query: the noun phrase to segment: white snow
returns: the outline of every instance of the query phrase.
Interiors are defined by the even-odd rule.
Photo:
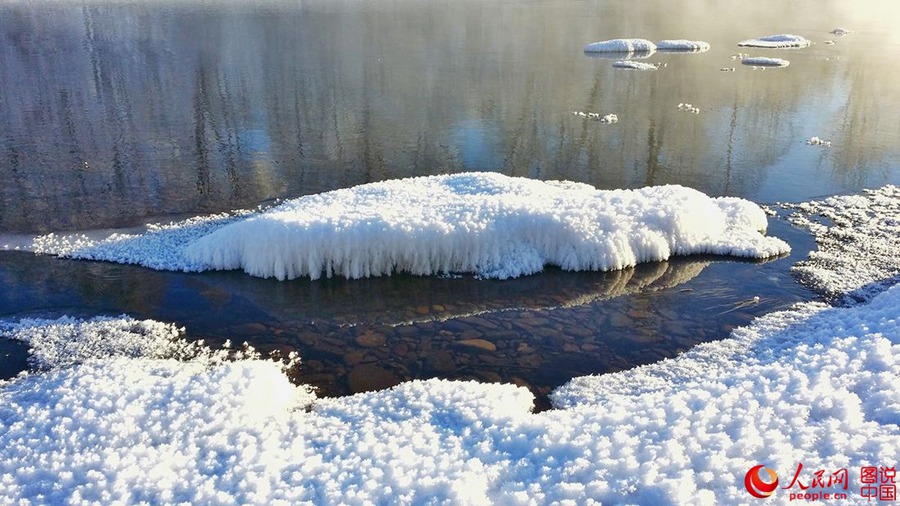
[[[656,43],[656,47],[660,50],[665,51],[702,52],[707,52],[710,48],[710,43],[703,41],[697,41],[682,39],[674,39],[672,40],[663,40]]]
[[[803,48],[811,45],[811,41],[801,36],[790,34],[778,34],[740,41],[737,46],[742,46],[766,48]]]
[[[767,67],[786,67],[791,63],[787,60],[778,58],[760,57],[746,57],[740,60],[743,65]]]
[[[654,52],[657,48],[655,44],[649,40],[637,38],[624,38],[622,39],[614,39],[589,43],[584,48],[584,52],[620,52],[624,53],[641,52]]]
[[[762,234],[767,225],[765,215],[756,204],[736,198],[711,198],[698,191],[676,185],[629,190],[601,191],[585,184],[515,178],[493,173],[467,173],[378,182],[296,199],[245,218],[218,217],[210,221],[195,219],[154,230],[147,234],[96,242],[47,236],[36,241],[38,251],[72,257],[135,263],[159,269],[183,270],[242,269],[251,275],[284,279],[338,275],[350,278],[386,275],[399,271],[422,275],[464,272],[501,279],[536,273],[549,263],[570,270],[614,270],[680,255],[704,253],[764,258],[786,253],[790,248],[783,241]],[[600,121],[614,122],[610,114]]]
[[[652,64],[648,63],[629,60],[618,60],[611,65],[616,68],[635,70],[648,71],[654,71],[658,69],[657,65]]]
[[[809,228],[816,237],[818,249],[810,253],[809,258],[797,264],[794,268],[795,273],[813,288],[831,297],[840,297],[843,303],[866,300],[900,279],[900,205],[900,187],[889,185],[879,189],[866,191],[858,195],[834,196],[822,200],[796,204],[781,205],[796,212],[789,218],[796,224]]]
[[[435,380],[406,382],[390,390],[333,399],[315,399],[306,388],[291,385],[275,363],[252,359],[215,363],[144,357],[96,356],[82,363],[19,377],[0,388],[0,503],[157,503],[230,504],[324,503],[585,504],[733,504],[753,502],[741,480],[750,467],[761,463],[777,472],[786,487],[799,461],[805,465],[801,478],[808,486],[816,470],[850,469],[849,503],[863,504],[857,474],[861,465],[895,466],[900,446],[900,285],[877,296],[866,305],[838,309],[814,302],[760,319],[725,340],[702,345],[676,358],[626,372],[575,379],[554,393],[555,410],[530,414],[532,396],[526,389],[508,385]],[[17,338],[32,331],[31,344],[60,332],[75,335],[95,322],[60,321],[17,325]],[[149,323],[144,328],[171,340],[171,326]],[[787,504],[789,491],[779,489],[768,503]]]

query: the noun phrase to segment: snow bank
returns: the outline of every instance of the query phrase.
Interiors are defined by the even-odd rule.
[[[569,270],[613,270],[679,255],[706,253],[763,258],[788,252],[788,244],[760,233],[767,225],[763,210],[748,201],[730,198],[712,199],[695,190],[677,186],[650,187],[637,190],[600,191],[587,185],[569,182],[545,182],[490,173],[468,173],[372,183],[291,201],[260,215],[221,228],[195,241],[185,250],[189,261],[217,269],[242,269],[250,275],[283,279],[340,275],[349,278],[388,275],[397,270],[419,275],[468,271],[484,277],[504,279],[539,272],[547,263]]]
[[[868,190],[859,195],[835,196],[823,200],[796,204],[781,204],[786,208],[794,211],[790,218],[792,222],[812,230],[819,248],[809,254],[809,258],[797,264],[793,270],[806,284],[830,297],[837,298],[844,304],[867,300],[900,278],[900,218],[900,187],[890,185],[876,190]]]
[[[532,415],[530,392],[516,386],[435,380],[408,382],[390,390],[334,399],[313,399],[305,388],[292,386],[275,363],[256,360],[205,364],[164,359],[112,357],[20,377],[0,387],[0,503],[36,502],[54,504],[77,502],[263,504],[286,503],[537,503],[734,504],[752,502],[741,480],[750,467],[762,463],[775,470],[787,485],[799,461],[805,465],[801,481],[809,485],[816,469],[850,469],[850,503],[862,504],[857,473],[861,465],[895,466],[900,444],[900,327],[900,287],[893,287],[864,306],[837,309],[814,303],[763,318],[723,341],[702,345],[672,360],[622,373],[576,379],[553,394],[558,409]],[[32,345],[57,332],[30,324],[31,341]],[[777,490],[770,502],[787,504],[789,491]],[[150,325],[146,328],[168,340],[171,328]]]
[[[636,38],[630,38],[628,39],[614,39],[589,43],[584,48],[584,52],[619,52],[623,53],[642,52],[653,52],[658,48],[655,44],[649,40]]]
[[[350,278],[387,275],[399,270],[419,275],[465,272],[501,279],[536,273],[549,263],[570,270],[614,270],[680,255],[704,253],[764,258],[786,253],[790,247],[780,239],[763,236],[767,220],[759,206],[733,197],[713,199],[697,191],[679,186],[650,187],[637,190],[601,191],[587,185],[568,182],[545,182],[490,173],[466,173],[386,181],[294,199],[260,214],[195,220],[160,227],[147,233],[95,241],[47,236],[36,240],[36,251],[72,257],[141,264],[152,268],[190,271],[242,269],[251,275],[287,279],[338,275]]]
[[[695,41],[683,39],[679,39],[675,40],[663,40],[657,43],[656,46],[661,51],[686,52],[707,52],[710,48],[710,44],[704,41]]]
[[[616,68],[636,70],[647,71],[654,71],[658,69],[656,65],[648,63],[628,60],[621,60],[613,62],[612,66]]]
[[[787,60],[778,58],[758,57],[746,57],[740,60],[743,65],[771,67],[786,67],[791,63]]]
[[[737,46],[742,46],[766,48],[802,48],[810,46],[811,42],[807,39],[801,36],[790,34],[778,34],[740,41]]]

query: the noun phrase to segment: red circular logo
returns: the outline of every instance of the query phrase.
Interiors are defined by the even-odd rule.
[[[778,475],[772,470],[767,468],[763,465],[758,465],[751,468],[745,476],[744,483],[748,492],[755,497],[764,499],[772,495],[777,488],[778,484]],[[763,480],[761,476],[760,470],[765,470],[768,474],[768,482]]]

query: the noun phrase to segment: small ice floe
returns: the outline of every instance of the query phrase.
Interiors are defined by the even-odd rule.
[[[718,70],[725,72],[734,72],[737,70],[733,67],[723,67]]]
[[[839,37],[847,35],[853,32],[850,30],[843,28],[839,27],[829,32],[829,33]]]
[[[745,40],[738,43],[738,46],[756,47],[765,48],[801,48],[808,47],[812,42],[801,36],[790,34],[778,34],[776,35],[771,35],[758,38]]]
[[[629,53],[642,52],[653,53],[658,47],[652,42],[645,39],[632,38],[630,39],[614,39],[589,43],[584,47],[584,51],[589,53],[598,52]]]
[[[811,145],[827,147],[831,147],[831,141],[827,141],[813,135],[806,143],[807,145]]]
[[[646,71],[654,71],[658,69],[658,66],[650,63],[641,62],[629,60],[619,60],[614,62],[612,66],[616,68],[623,69]]]
[[[663,40],[655,44],[660,51],[679,52],[687,52],[692,53],[705,52],[710,49],[710,44],[704,41],[694,41],[683,39],[679,39],[675,40]]]
[[[731,59],[734,60],[741,60],[744,58],[749,57],[749,54],[745,53],[737,53],[732,55],[731,54]]]
[[[834,45],[835,43],[835,41],[833,40],[827,40],[823,42],[827,45]]]
[[[700,114],[700,108],[695,106],[689,103],[678,103],[678,110],[694,114]]]
[[[588,119],[596,120],[602,123],[614,123],[618,122],[618,117],[614,114],[610,114],[602,115],[598,113],[593,112],[589,112],[573,111],[573,115]]]
[[[598,120],[602,123],[609,124],[618,122],[618,118],[616,114],[608,114],[603,116]]]
[[[741,60],[742,65],[752,66],[756,69],[763,69],[767,67],[786,67],[791,63],[787,60],[778,58],[758,57],[746,57]]]

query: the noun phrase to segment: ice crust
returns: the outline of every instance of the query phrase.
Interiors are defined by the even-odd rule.
[[[219,216],[206,221],[199,218],[159,228],[147,233],[93,241],[80,237],[45,236],[35,241],[37,251],[71,257],[139,264],[158,269],[193,271],[241,269],[254,276],[288,279],[337,275],[349,278],[389,275],[397,271],[423,275],[465,272],[502,279],[537,273],[548,263],[569,270],[614,270],[680,255],[705,253],[758,258],[774,257],[790,250],[784,241],[761,234],[768,226],[763,211],[751,202],[735,198],[711,198],[695,190],[675,185],[628,190],[601,191],[584,184],[510,177],[493,173],[465,173],[385,181],[294,199],[264,212],[239,217]]]
[[[736,504],[750,501],[741,479],[750,467],[762,462],[788,478],[801,460],[809,471],[895,463],[900,442],[900,325],[900,287],[893,287],[864,305],[840,309],[813,302],[762,318],[723,341],[702,345],[674,359],[622,373],[577,378],[552,394],[557,410],[530,414],[532,396],[526,389],[510,385],[432,380],[405,383],[386,391],[333,399],[315,399],[307,389],[290,384],[277,364],[260,360],[210,363],[99,352],[93,359],[15,378],[0,389],[0,503],[191,503],[196,504],[361,503],[546,504],[559,501],[580,504]],[[94,321],[76,323],[67,320],[14,324],[18,338],[28,334],[32,346],[51,335],[90,332]],[[164,341],[172,338],[169,326],[148,324],[146,328]],[[787,505],[787,491],[779,490],[768,502]],[[860,495],[851,493],[849,503],[866,503]],[[135,323],[125,320],[119,332]]]
[[[737,44],[740,46],[766,48],[803,48],[811,45],[811,41],[801,36],[790,34],[776,34],[742,41]]]
[[[584,48],[584,52],[620,52],[624,53],[641,52],[654,52],[657,48],[656,44],[646,39],[634,38],[624,38],[622,39],[614,39],[589,43]]]

